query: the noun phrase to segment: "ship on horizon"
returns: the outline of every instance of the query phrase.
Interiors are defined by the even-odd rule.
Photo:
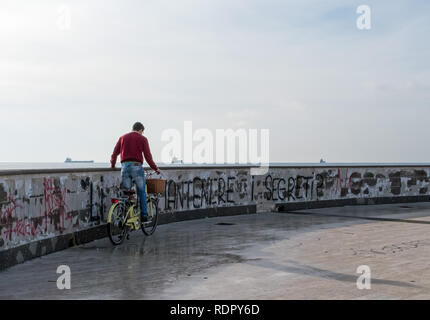
[[[68,156],[64,162],[67,163],[94,163],[94,161],[93,160],[89,160],[77,161],[73,160],[69,157]]]

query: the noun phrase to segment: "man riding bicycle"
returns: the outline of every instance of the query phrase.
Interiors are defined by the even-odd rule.
[[[135,182],[139,193],[141,213],[141,218],[143,222],[148,221],[148,213],[145,186],[146,184],[144,170],[142,166],[145,158],[151,168],[159,174],[160,174],[160,170],[153,161],[147,138],[143,136],[144,127],[142,123],[136,122],[133,126],[132,131],[120,137],[114,149],[111,159],[111,168],[115,168],[118,155],[121,154],[121,176],[123,188],[127,189],[131,189],[133,179]],[[143,159],[142,152],[144,156]]]

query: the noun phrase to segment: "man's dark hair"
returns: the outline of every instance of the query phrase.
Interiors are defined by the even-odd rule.
[[[134,122],[133,128],[132,126],[133,131],[137,131],[144,130],[144,127],[142,123],[138,122],[136,122],[135,124]]]

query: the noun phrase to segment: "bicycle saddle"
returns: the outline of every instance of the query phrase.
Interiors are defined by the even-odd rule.
[[[124,195],[129,195],[129,196],[134,194],[137,192],[134,190],[123,190]]]

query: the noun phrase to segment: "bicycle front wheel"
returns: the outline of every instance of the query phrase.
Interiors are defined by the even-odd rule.
[[[108,217],[107,230],[109,239],[113,245],[119,245],[125,240],[127,231],[125,223],[127,212],[125,204],[121,202],[113,205],[110,210]]]
[[[158,206],[158,201],[151,200],[148,196],[147,207],[148,205],[148,211],[150,219],[148,222],[142,222],[141,227],[142,230],[144,234],[148,236],[152,235],[155,231],[157,226],[158,220],[158,211],[159,213]]]

